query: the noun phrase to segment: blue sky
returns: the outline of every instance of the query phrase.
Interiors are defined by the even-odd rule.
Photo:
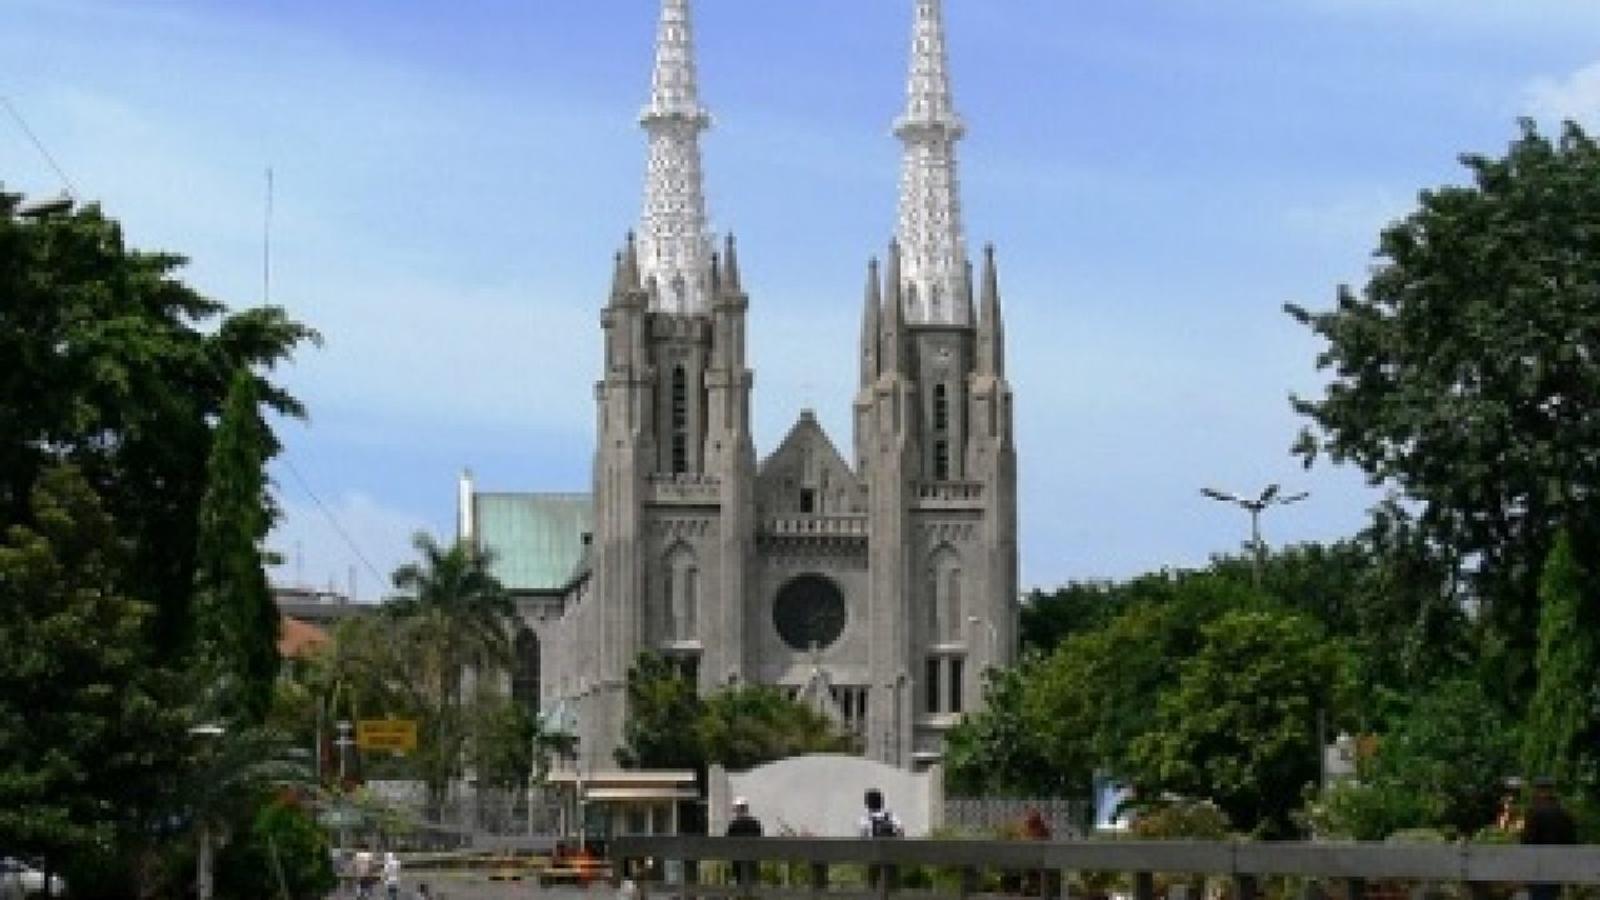
[[[264,170],[275,170],[272,299],[322,331],[328,342],[280,374],[311,406],[313,421],[282,428],[294,470],[274,469],[287,517],[272,542],[290,558],[278,578],[375,592],[417,528],[453,533],[455,474],[470,466],[485,490],[586,490],[600,345],[597,323],[612,252],[639,215],[644,146],[634,118],[646,95],[657,4],[651,0],[475,0],[463,3],[281,0],[0,0],[0,84],[85,197],[100,200],[139,246],[186,252],[193,285],[236,306],[261,301]],[[1338,283],[1362,278],[1379,226],[1409,209],[1419,188],[1460,180],[1458,152],[1503,150],[1520,115],[1595,121],[1600,104],[1600,5],[1582,0],[946,0],[957,102],[970,127],[961,155],[969,238],[999,247],[1021,455],[1024,584],[1031,586],[1199,563],[1245,536],[1243,515],[1199,497],[1202,484],[1247,491],[1274,480],[1313,496],[1265,522],[1272,542],[1335,538],[1357,530],[1373,497],[1357,473],[1322,466],[1305,473],[1286,451],[1298,427],[1287,394],[1317,391],[1316,342],[1279,311],[1284,301],[1326,307]],[[804,405],[847,447],[863,266],[892,234],[898,157],[889,126],[902,101],[911,0],[695,0],[702,92],[717,122],[704,143],[713,227],[738,233],[748,289],[758,448],[770,452]],[[30,193],[53,193],[61,184],[12,121],[0,117],[0,182]],[[314,490],[360,549],[360,560],[310,498]]]

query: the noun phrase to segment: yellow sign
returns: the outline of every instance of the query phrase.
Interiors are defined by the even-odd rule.
[[[357,723],[356,743],[359,748],[366,751],[378,750],[400,752],[415,751],[417,744],[417,722],[413,720],[388,719],[384,720],[362,720]]]

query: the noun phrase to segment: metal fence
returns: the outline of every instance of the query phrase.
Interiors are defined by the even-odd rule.
[[[992,837],[1018,830],[1031,813],[1037,812],[1048,827],[1052,838],[1063,839],[1083,836],[1093,808],[1085,801],[1057,798],[1001,798],[979,797],[975,798],[949,797],[944,800],[944,826],[948,830],[967,835]]]

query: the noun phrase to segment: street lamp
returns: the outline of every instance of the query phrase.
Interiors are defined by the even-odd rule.
[[[212,859],[213,849],[210,828],[209,811],[202,808],[197,810],[199,820],[198,847],[196,862],[196,895],[199,900],[211,900],[213,893],[213,866]],[[212,722],[193,726],[189,730],[190,736],[209,743],[225,734],[225,728]]]
[[[1262,512],[1270,506],[1286,506],[1306,499],[1310,494],[1303,492],[1286,496],[1281,495],[1281,486],[1275,483],[1269,485],[1254,499],[1240,497],[1232,493],[1207,487],[1200,490],[1202,494],[1211,499],[1236,505],[1250,513],[1251,523],[1251,545],[1253,549],[1253,561],[1252,570],[1254,586],[1259,589],[1261,585],[1261,567],[1264,559],[1265,549],[1260,530],[1260,517]]]

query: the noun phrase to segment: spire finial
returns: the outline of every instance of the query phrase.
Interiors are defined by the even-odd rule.
[[[641,272],[662,286],[658,309],[679,313],[704,312],[709,307],[711,246],[703,187],[699,134],[711,124],[708,112],[700,105],[688,0],[662,0],[650,99],[639,118],[648,135],[649,157],[640,232]]]
[[[919,323],[968,324],[962,296],[966,251],[959,199],[955,146],[965,129],[955,108],[951,89],[941,0],[916,0],[906,110],[895,124],[895,134],[904,144],[897,234],[904,252],[903,273],[904,284],[916,286],[922,307],[907,311]]]

